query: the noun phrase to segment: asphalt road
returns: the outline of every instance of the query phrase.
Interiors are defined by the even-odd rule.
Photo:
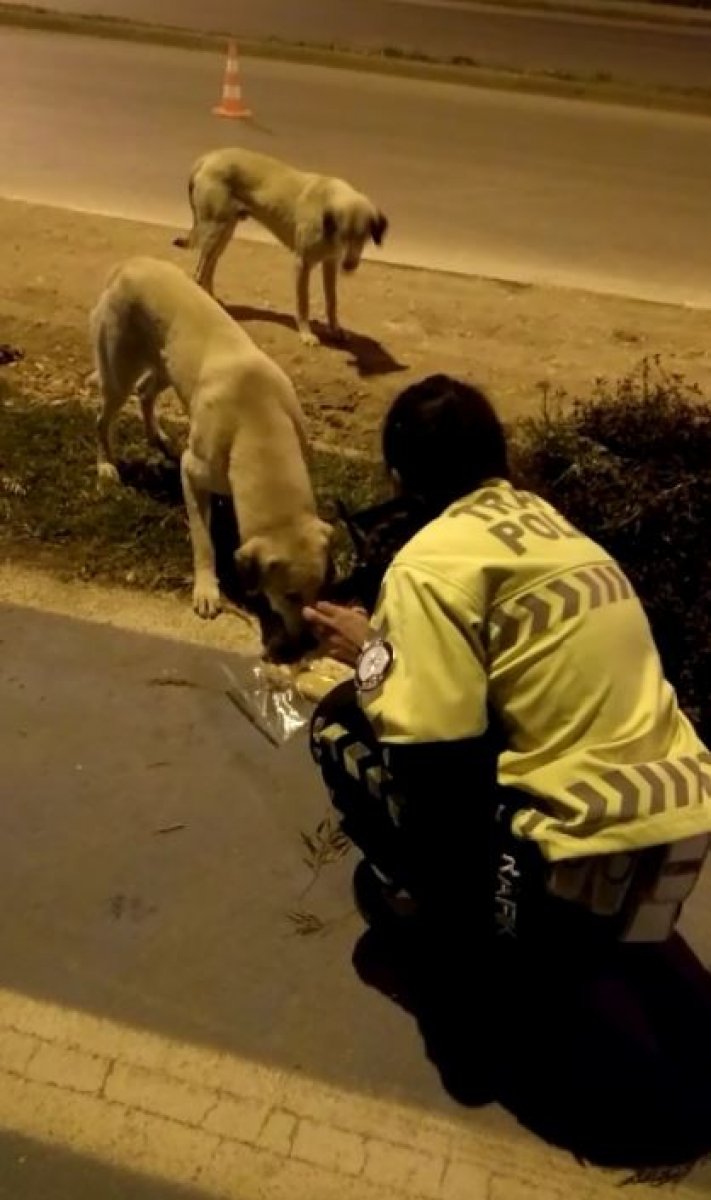
[[[2,795],[0,810],[0,985],[6,989],[245,1058],[355,1087],[449,1108],[421,1051],[416,1028],[392,1004],[362,986],[349,962],[362,928],[351,903],[349,864],[324,868],[319,884],[301,898],[312,876],[305,866],[300,831],[312,834],[328,810],[327,798],[301,738],[277,751],[241,715],[225,695],[224,662],[239,673],[241,661],[227,654],[0,605],[0,683]],[[322,937],[297,936],[288,913],[307,909],[330,924]]]
[[[55,10],[126,17],[204,30],[226,31],[246,37],[274,37],[324,44],[334,42],[355,47],[404,47],[437,56],[465,55],[484,65],[564,72],[586,77],[602,74],[626,81],[688,87],[711,87],[711,28],[656,28],[638,21],[620,22],[576,15],[499,10],[448,0],[297,0],[259,0],[173,0],[169,6],[162,0],[52,0],[49,6]]]
[[[426,1058],[415,1023],[406,1013],[359,979],[350,960],[364,929],[351,904],[349,879],[354,859],[324,868],[315,887],[303,898],[310,875],[304,865],[300,831],[313,832],[329,805],[302,738],[277,751],[241,717],[224,694],[223,653],[8,606],[0,606],[0,761],[2,768],[0,832],[0,985],[13,993],[129,1025],[362,1092],[399,1099],[447,1115],[457,1111]],[[686,934],[704,963],[711,961],[711,875],[708,871],[687,909]],[[327,924],[322,936],[296,937],[288,912],[307,908]],[[480,1131],[500,1134],[513,1126],[513,1116],[489,1106],[475,1116]],[[153,1192],[116,1188],[116,1196],[152,1197]],[[0,1137],[0,1166],[6,1149]]]
[[[215,55],[106,41],[3,30],[0,47],[4,102],[0,109],[0,192],[5,196],[157,222],[180,228],[189,220],[185,183],[192,158],[211,146],[242,142],[313,169],[344,175],[373,195],[392,220],[384,256],[387,260],[510,279],[577,286],[670,301],[711,306],[711,239],[708,235],[708,199],[711,192],[711,119],[614,107],[256,60],[243,62],[243,87],[257,118],[254,125],[221,121],[210,114],[221,85],[222,61]]]

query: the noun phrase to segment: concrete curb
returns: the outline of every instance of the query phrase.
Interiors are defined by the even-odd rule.
[[[225,652],[250,655],[259,653],[261,648],[258,629],[254,621],[234,606],[226,603],[220,620],[208,622],[197,620],[186,595],[158,594],[126,586],[62,579],[56,571],[32,564],[9,560],[0,564],[0,603],[71,617],[87,622]]]
[[[634,0],[502,0],[501,4],[491,0],[453,0],[459,6],[505,13],[558,16],[563,15],[597,19],[610,22],[619,21],[660,28],[679,27],[691,30],[699,28],[711,28],[711,9]]]
[[[562,1200],[574,1195],[590,1200],[609,1200],[618,1193],[620,1176],[582,1168],[570,1156],[543,1144],[517,1126],[495,1129],[484,1115],[463,1111],[450,1119],[433,1116],[412,1106],[341,1090],[208,1047],[185,1043],[4,989],[0,993],[0,1120],[5,1130],[176,1184],[190,1183],[206,1196],[233,1200],[262,1200],[265,1195],[303,1200]],[[702,1194],[702,1179],[678,1188],[678,1200]],[[634,1194],[644,1200],[657,1193],[641,1184]]]
[[[240,50],[243,57],[281,61],[462,85],[486,89],[706,115],[711,113],[711,89],[646,88],[609,79],[577,77],[560,72],[522,72],[484,67],[464,56],[454,61],[444,61],[390,49],[373,52],[286,42],[240,39]],[[224,52],[226,33],[208,33],[110,18],[51,12],[47,10],[3,5],[0,0],[0,26],[72,35],[105,38],[191,50]]]

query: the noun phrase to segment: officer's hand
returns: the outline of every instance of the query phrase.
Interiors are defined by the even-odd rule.
[[[372,632],[367,612],[361,608],[336,605],[326,601],[319,601],[315,606],[305,608],[303,614],[305,619],[312,627],[326,653],[331,657],[349,666],[355,666],[363,645]]]

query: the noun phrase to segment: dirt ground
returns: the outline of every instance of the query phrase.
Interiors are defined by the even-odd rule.
[[[644,356],[661,354],[665,366],[711,394],[711,343],[707,313],[669,306],[365,263],[357,277],[342,281],[342,320],[352,334],[349,348],[303,348],[292,327],[292,274],[287,254],[280,248],[244,242],[229,249],[218,276],[219,294],[257,342],[289,372],[299,392],[313,440],[337,451],[377,454],[378,430],[390,398],[405,384],[432,371],[445,371],[487,386],[506,421],[530,414],[540,405],[540,383],[572,395],[588,393],[597,377],[615,378],[633,369]],[[3,423],[18,406],[43,404],[54,425],[66,409],[67,432],[76,428],[76,401],[93,403],[86,380],[91,368],[86,317],[112,265],[136,253],[163,256],[190,268],[190,258],[171,246],[174,230],[0,199],[0,341],[24,350],[22,361],[0,368],[0,473],[31,479],[36,473],[31,463],[13,463],[8,424],[3,442]],[[207,625],[194,619],[186,596],[149,596],[136,586],[112,587],[60,569],[65,550],[7,531],[0,573],[0,600],[45,606],[93,619],[219,645],[254,646],[252,625],[235,616]],[[94,475],[87,441],[87,489]],[[321,297],[315,288],[315,313],[321,312]]]
[[[350,348],[303,348],[292,327],[292,274],[289,258],[282,248],[244,242],[229,249],[218,272],[219,295],[258,343],[286,369],[297,387],[313,438],[373,453],[382,416],[391,397],[405,384],[432,371],[445,371],[487,386],[506,420],[532,412],[540,403],[539,383],[572,393],[588,392],[596,377],[616,377],[632,369],[644,356],[662,354],[665,365],[711,392],[711,336],[706,312],[624,299],[365,263],[356,277],[343,280],[341,291],[342,320],[352,334]],[[50,404],[88,395],[85,380],[90,367],[86,330],[87,314],[112,264],[135,254],[162,256],[190,268],[191,258],[171,245],[175,230],[2,200],[0,204],[0,339],[25,349],[22,363],[0,369],[0,378],[11,378],[25,396]],[[314,312],[321,313],[321,295],[314,288]]]

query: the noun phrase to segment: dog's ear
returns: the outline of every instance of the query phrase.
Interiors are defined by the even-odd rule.
[[[235,552],[234,558],[240,589],[248,596],[258,595],[262,588],[264,575],[263,562],[263,547],[261,538],[252,538]]]
[[[319,519],[318,524],[320,534],[323,539],[323,551],[326,557],[325,566],[325,573],[322,584],[320,589],[320,593],[332,586],[337,576],[336,565],[333,556],[332,549],[332,545],[335,534],[335,528],[327,522]]]
[[[260,537],[253,537],[235,552],[235,564],[240,585],[246,595],[255,595],[263,591],[270,581],[274,583],[274,575],[282,565],[282,559],[267,547],[264,539]]]
[[[332,240],[336,235],[338,226],[335,214],[332,210],[327,208],[323,214],[323,234],[326,240]]]
[[[380,210],[376,216],[371,220],[370,229],[373,242],[378,246],[381,246],[387,232],[389,224],[387,217]]]

